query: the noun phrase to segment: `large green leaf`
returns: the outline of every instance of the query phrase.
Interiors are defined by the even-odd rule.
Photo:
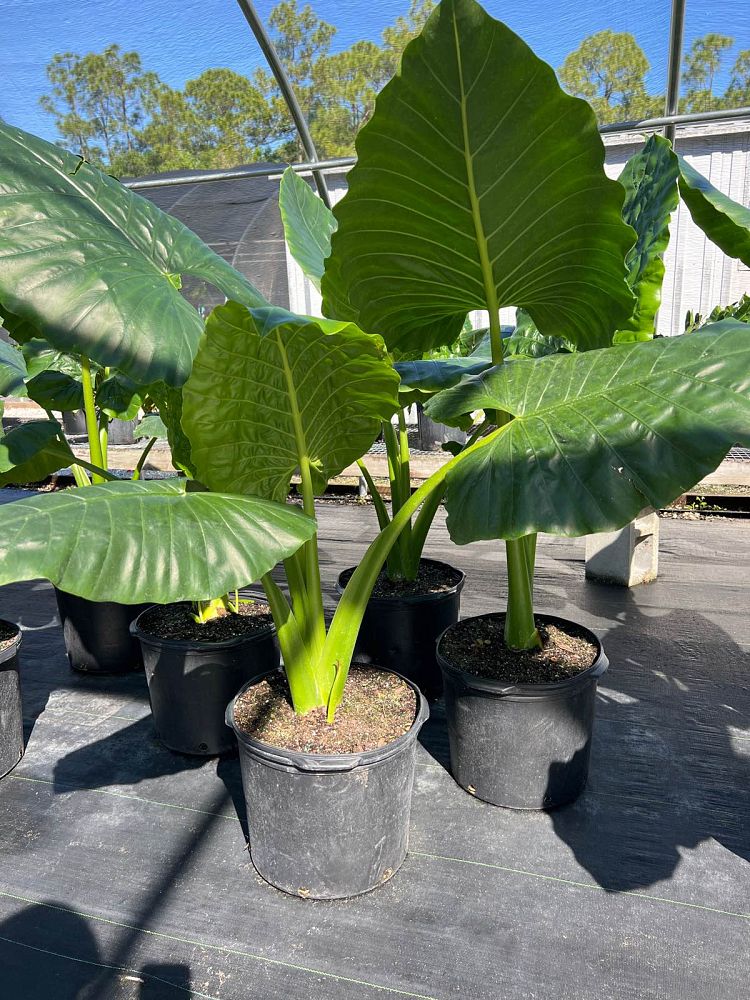
[[[48,476],[76,461],[57,421],[40,420],[21,424],[11,430],[0,438],[0,487],[9,484],[19,485],[42,481]]]
[[[565,337],[555,337],[544,335],[538,330],[530,316],[520,308],[517,312],[517,325],[510,335],[504,342],[504,355],[509,358],[539,358],[552,354],[576,349]],[[491,356],[488,350],[486,356]]]
[[[458,414],[478,409],[502,410],[514,418],[480,446],[469,451],[448,476],[446,502],[450,535],[459,544],[485,538],[516,538],[539,530],[569,536],[622,527],[646,505],[662,507],[713,470],[734,443],[750,444],[750,338],[746,324],[727,319],[690,335],[611,347],[597,351],[505,363],[438,395],[425,407],[434,419],[455,422]]]
[[[741,260],[750,267],[750,209],[734,201],[717,189],[704,177],[687,163],[682,157],[678,157],[680,173],[679,185],[681,194],[697,226],[728,256]]]
[[[627,255],[628,282],[636,295],[637,303],[633,315],[615,335],[615,343],[621,343],[652,339],[654,334],[656,313],[660,305],[664,272],[663,256],[669,243],[670,235],[669,226],[672,212],[676,211],[679,201],[678,177],[679,173],[678,160],[668,140],[654,134],[646,143],[643,149],[628,160],[619,179],[626,192],[622,216],[634,229],[637,235],[637,242]]]
[[[0,397],[7,396],[26,396],[25,380],[27,376],[27,370],[25,360],[20,350],[0,339]]]
[[[179,292],[180,275],[193,275],[211,282],[226,295],[252,305],[264,304],[264,299],[250,283],[178,221],[73,154],[0,121],[0,300],[19,320],[33,324],[52,345],[63,351],[86,354],[103,365],[116,367],[142,382],[162,380],[179,385],[186,379],[202,329],[201,317]]]
[[[260,495],[280,500],[286,497],[291,477],[303,460],[310,463],[316,490],[366,451],[379,432],[381,422],[390,418],[397,408],[398,377],[388,359],[381,338],[364,334],[351,324],[298,316],[274,307],[251,310],[232,302],[213,310],[190,377],[183,389],[183,426],[191,442],[193,462],[199,479],[212,489]]]
[[[5,303],[0,306],[0,323],[12,336],[15,341],[19,344],[23,344],[34,338],[39,337],[40,333],[38,329],[31,323],[14,315],[10,312]]]
[[[403,406],[426,401],[440,391],[458,384],[465,376],[478,374],[492,367],[490,338],[488,331],[472,331],[483,335],[475,343],[474,350],[467,356],[395,362],[394,366],[401,379],[400,399]],[[502,327],[505,358],[510,359],[518,358],[537,358],[569,349],[564,338],[546,337],[537,330],[529,316],[519,309],[516,327]]]
[[[622,220],[623,188],[603,173],[604,150],[591,107],[561,91],[553,70],[507,27],[489,16],[474,0],[444,0],[403,54],[400,72],[379,94],[374,115],[357,137],[358,164],[348,174],[348,194],[333,208],[338,224],[322,285],[326,315],[339,315],[342,301],[357,311],[361,328],[383,335],[389,347],[420,351],[455,341],[470,310],[517,306],[526,309],[543,335],[566,337],[584,349],[608,345],[613,332],[633,313],[633,299],[625,281],[624,256],[635,240],[633,232]]]
[[[401,379],[400,394],[402,405],[409,405],[414,402],[426,400],[438,392],[457,384],[463,377],[483,372],[493,364],[490,358],[468,356],[443,359],[397,362],[394,366]]]
[[[63,372],[50,368],[31,378],[27,384],[28,396],[44,409],[65,412],[82,409],[84,405],[82,382]]]
[[[174,388],[161,383],[148,387],[148,394],[157,405],[162,424],[166,429],[166,434],[170,450],[172,462],[175,468],[181,470],[190,478],[195,478],[195,469],[191,454],[191,444],[182,427],[183,388]]]
[[[77,358],[59,351],[42,338],[36,337],[24,342],[21,348],[22,353],[26,362],[28,374],[30,378],[50,369],[64,373],[79,381],[82,377],[81,364]]]
[[[336,221],[332,212],[296,172],[289,167],[282,176],[279,194],[279,204],[287,245],[292,256],[304,273],[318,289],[324,272],[325,260],[330,255],[331,235],[336,230]]]
[[[119,372],[115,372],[102,381],[96,392],[96,405],[110,417],[125,420],[131,420],[136,417],[142,403],[141,395],[145,390],[131,379]]]
[[[253,498],[203,492],[186,492],[185,482],[119,482],[48,494],[14,502],[3,509],[3,533],[0,539],[0,584],[42,577],[67,591],[92,600],[131,603],[210,599],[255,581],[296,550],[315,533],[315,523],[296,508]]]

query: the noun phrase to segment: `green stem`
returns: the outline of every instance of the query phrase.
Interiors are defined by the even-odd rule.
[[[102,459],[102,467],[108,467],[108,431],[110,420],[104,410],[100,409],[98,417],[99,437]],[[100,375],[99,384],[110,376],[110,367],[105,367]]]
[[[402,496],[402,478],[400,474],[400,448],[394,427],[389,420],[382,424],[387,457],[389,478],[391,490],[391,501],[392,517],[396,514],[401,507],[404,500]]]
[[[390,516],[371,474],[363,461],[360,458],[357,463],[361,474],[365,480],[374,505],[380,530],[383,530],[390,522]]]
[[[143,466],[151,450],[158,439],[155,437],[151,437],[141,454],[132,475],[132,480],[140,480]]]
[[[407,571],[407,579],[415,579],[418,573],[422,554],[428,533],[433,522],[436,513],[445,493],[445,483],[442,488],[435,490],[424,502],[411,527],[409,551],[409,565]]]
[[[71,464],[71,471],[77,486],[82,487],[91,486],[91,481],[88,475],[80,465],[76,464]]]
[[[371,544],[349,581],[341,597],[329,629],[322,655],[323,662],[335,672],[335,680],[328,701],[328,719],[332,722],[337,707],[341,700],[358,633],[369,597],[382,566],[404,527],[423,502],[427,502],[436,490],[442,491],[448,474],[468,453],[478,450],[493,442],[498,435],[504,432],[504,428],[499,428],[453,458],[434,473],[414,492],[393,518],[390,524]]]
[[[304,626],[304,641],[313,662],[318,663],[325,642],[326,634],[318,553],[317,534],[303,546],[306,601],[306,610]],[[277,343],[289,395],[291,414],[299,463],[304,512],[315,520],[315,499],[310,461],[293,376],[282,337],[277,334]],[[321,666],[322,674],[316,678],[316,685],[326,691],[336,677],[333,668],[326,670]]]
[[[276,627],[278,639],[294,709],[297,714],[303,714],[317,707],[325,706],[326,702],[319,688],[317,675],[309,656],[309,651],[292,609],[275,581],[267,574],[261,579]]]
[[[81,360],[83,397],[90,457],[92,463],[100,468],[104,468],[106,464],[102,452],[100,441],[93,386],[89,359],[82,355]],[[106,481],[96,472],[92,477],[93,483],[101,483]]]
[[[509,649],[526,650],[541,647],[541,640],[535,625],[533,609],[533,580],[536,544],[536,533],[519,538],[506,540],[508,596],[504,635],[505,643]]]
[[[103,468],[108,466],[108,434],[109,420],[105,414],[100,412],[99,421],[99,438]]]
[[[398,416],[399,466],[402,504],[410,497],[411,491],[410,451],[408,441],[408,435],[404,410],[399,408]],[[415,561],[413,551],[412,525],[411,518],[404,528],[399,539],[403,575],[405,579],[412,580],[416,578],[419,564],[419,552]]]
[[[391,512],[392,519],[396,516],[410,495],[410,489],[404,492],[404,476],[402,468],[402,448],[399,438],[391,422],[387,421],[383,425],[383,430],[388,462],[389,477],[391,489]],[[391,579],[400,580],[406,578],[408,562],[408,549],[404,535],[400,535],[388,560],[388,574]]]

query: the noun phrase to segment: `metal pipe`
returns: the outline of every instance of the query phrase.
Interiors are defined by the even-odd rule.
[[[272,41],[254,7],[250,0],[236,0],[248,24],[253,32],[278,84],[298,132],[307,157],[314,164],[319,158],[304,115],[287,74],[279,58]],[[319,194],[327,207],[331,207],[329,195],[324,175],[321,171],[313,168],[313,174]]]
[[[598,131],[603,134],[612,134],[683,124],[696,124],[733,119],[750,118],[750,106],[734,109],[724,109],[702,112],[666,115],[664,116],[600,126]]]
[[[665,103],[665,116],[670,117],[678,115],[685,12],[686,0],[672,0],[668,61],[667,84]],[[664,130],[665,137],[674,145],[675,137],[675,122],[666,122]]]
[[[257,177],[268,177],[280,175],[286,167],[283,163],[270,164],[235,168],[213,171],[187,176],[175,177],[159,176],[152,178],[143,178],[123,181],[124,186],[135,190],[165,187],[174,185],[197,184],[212,181],[230,180]],[[310,173],[336,170],[354,165],[355,157],[338,158],[291,164],[291,169],[299,173]]]
[[[150,179],[146,178],[123,181],[124,186],[136,190],[246,178],[278,176],[285,169],[282,163],[270,164],[244,167],[219,171],[209,171],[196,175],[177,177],[160,176]],[[603,125],[599,127],[599,132],[607,135],[660,128],[670,124],[696,124],[736,119],[750,119],[750,106],[736,109],[725,109],[694,113],[681,114]],[[291,169],[298,173],[319,173],[344,169],[353,166],[357,158],[350,156],[291,164]]]

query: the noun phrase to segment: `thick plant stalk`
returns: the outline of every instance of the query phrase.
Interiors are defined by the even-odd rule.
[[[516,539],[506,540],[508,595],[504,634],[505,644],[510,649],[525,650],[541,647],[541,640],[535,625],[533,609],[533,580],[536,544],[536,533]]]
[[[83,396],[87,433],[91,463],[105,469],[106,464],[103,456],[99,434],[99,429],[96,411],[93,386],[89,358],[82,355],[81,360]],[[91,477],[94,484],[105,482],[104,478],[95,472]]]
[[[358,633],[370,594],[380,571],[389,553],[397,541],[401,531],[421,505],[428,502],[436,491],[442,493],[448,473],[470,452],[481,449],[491,443],[504,430],[500,428],[465,449],[439,469],[414,492],[393,518],[390,524],[371,544],[344,590],[328,632],[322,656],[323,662],[334,666],[335,678],[328,702],[328,721],[333,721],[336,709],[341,700]]]
[[[294,709],[297,714],[304,714],[316,708],[325,706],[326,701],[319,687],[317,675],[295,615],[275,581],[268,574],[261,579],[276,627],[278,639]]]
[[[306,649],[310,652],[312,662],[318,663],[326,636],[316,534],[303,548],[304,606],[303,637]],[[311,468],[303,426],[289,360],[282,340],[277,333],[277,343],[290,396],[291,413],[298,456],[304,512],[315,520],[315,499]],[[316,683],[319,689],[329,689],[335,675],[332,669],[316,676]]]

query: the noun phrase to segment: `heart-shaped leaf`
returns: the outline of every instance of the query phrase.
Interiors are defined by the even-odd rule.
[[[279,193],[279,204],[286,241],[289,251],[304,273],[319,290],[326,260],[330,253],[331,234],[336,230],[336,220],[331,211],[296,172],[289,167],[282,176]]]
[[[623,217],[637,233],[637,242],[627,255],[628,282],[636,295],[637,305],[631,318],[614,336],[615,343],[621,343],[652,339],[654,334],[656,313],[660,305],[664,273],[663,257],[670,240],[669,221],[679,202],[678,176],[679,172],[678,160],[669,142],[661,136],[654,135],[650,137],[641,151],[629,159],[619,179],[626,192]]]
[[[166,430],[166,434],[174,467],[181,470],[190,478],[195,478],[195,469],[191,454],[191,444],[182,427],[183,389],[168,386],[163,383],[158,383],[147,388],[148,396],[154,401],[158,408],[161,421]]]
[[[383,335],[389,347],[416,352],[456,341],[468,311],[487,308],[492,316],[502,306],[523,306],[544,335],[565,337],[582,348],[607,346],[614,332],[633,312],[633,299],[625,281],[624,258],[635,236],[622,219],[623,188],[603,173],[604,150],[591,107],[561,91],[552,68],[538,58],[508,27],[490,17],[474,0],[444,0],[403,54],[400,71],[379,94],[374,115],[357,136],[358,163],[348,174],[348,194],[333,208],[338,225],[322,285],[325,314],[342,318],[341,302],[354,310],[361,328]]]
[[[141,392],[143,391],[140,386],[131,379],[118,372],[103,380],[96,393],[96,405],[110,417],[125,420],[131,420],[136,417],[142,403]]]
[[[470,356],[444,359],[398,362],[394,366],[401,379],[400,396],[403,406],[418,401],[425,401],[436,393],[459,383],[464,376],[480,373],[493,365],[491,359]]]
[[[455,423],[458,415],[478,409],[500,410],[514,415],[510,422],[465,453],[447,479],[446,507],[451,538],[459,544],[486,538],[515,538],[540,531],[571,536],[618,528],[632,519],[645,506],[663,507],[714,469],[734,443],[750,444],[750,341],[747,324],[726,320],[685,336],[617,346],[593,352],[550,356],[539,360],[507,362],[436,396],[425,408],[433,419]]]
[[[27,389],[29,397],[45,410],[67,412],[82,409],[84,405],[82,382],[65,373],[50,368],[30,379],[27,384]]]
[[[75,457],[65,439],[59,424],[55,421],[39,420],[21,424],[0,438],[0,486],[11,484],[20,485],[42,481],[48,476],[75,462]]]
[[[37,337],[27,341],[22,344],[21,350],[27,366],[28,377],[32,378],[44,371],[51,370],[62,372],[79,381],[82,377],[81,364],[77,358],[59,351],[51,346],[48,342]],[[96,371],[96,366],[92,365],[92,369]]]
[[[212,599],[258,579],[313,536],[316,523],[296,508],[254,498],[186,491],[185,482],[113,482],[24,499],[4,507],[0,546],[0,584],[42,577],[64,590],[92,600],[133,603]]]
[[[226,295],[254,306],[265,302],[255,287],[177,220],[73,154],[0,121],[0,300],[20,322],[30,324],[58,350],[85,354],[104,366],[114,366],[142,383],[161,380],[179,385],[187,378],[203,325],[198,313],[179,292],[180,275],[192,275],[211,282]]]
[[[292,475],[304,462],[310,465],[315,488],[321,492],[328,480],[362,455],[379,433],[381,422],[389,419],[398,406],[398,377],[388,359],[382,339],[364,334],[351,324],[298,316],[277,308],[248,309],[232,301],[212,311],[190,377],[183,389],[183,427],[191,442],[193,460],[199,480],[213,489],[260,495],[280,500],[286,497]]]

